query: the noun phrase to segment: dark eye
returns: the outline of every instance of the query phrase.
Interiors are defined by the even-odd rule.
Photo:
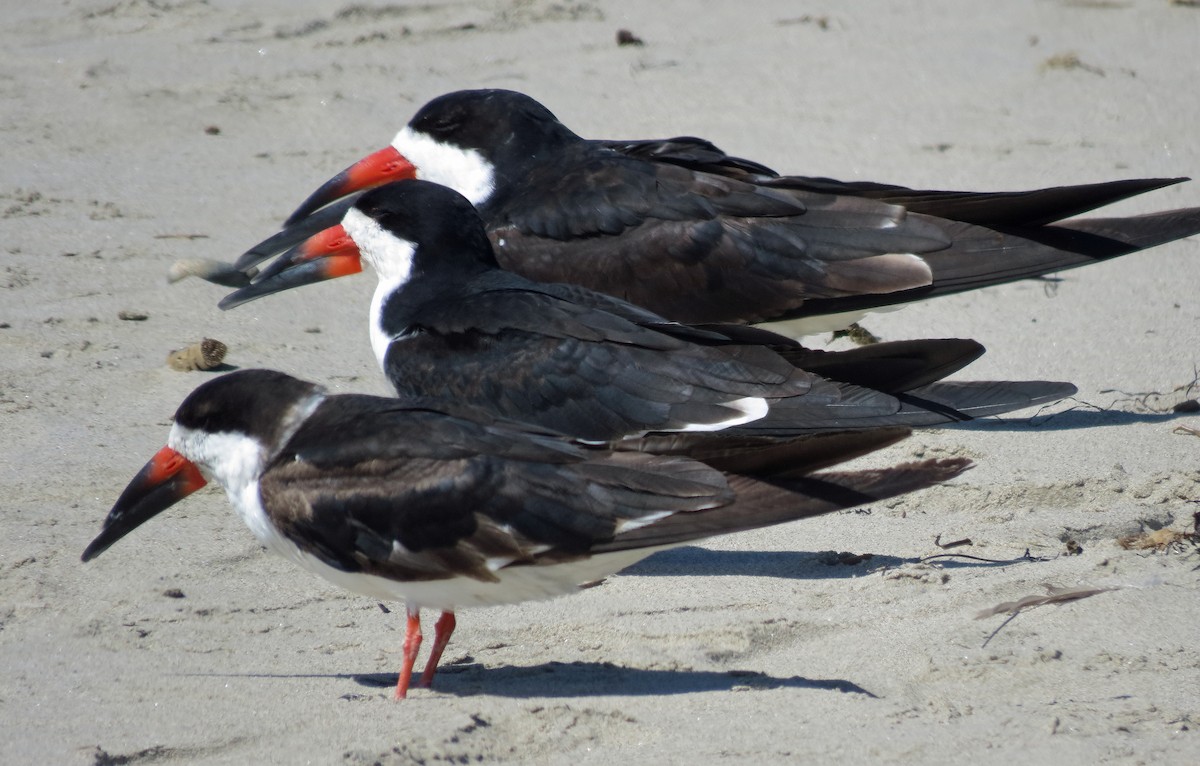
[[[463,124],[461,119],[453,116],[448,116],[435,120],[430,127],[430,132],[436,134],[452,134],[459,130]]]
[[[440,111],[432,116],[427,127],[430,133],[451,134],[457,132],[463,127],[466,121],[466,116],[462,110],[458,108],[451,107]]]

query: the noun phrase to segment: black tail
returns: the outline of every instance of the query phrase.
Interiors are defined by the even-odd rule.
[[[909,189],[905,187],[866,182],[841,182],[830,179],[795,177],[782,177],[765,181],[763,185],[868,198],[905,207],[909,212],[989,227],[1010,226],[1039,226],[1059,221],[1144,193],[1191,180],[1187,178],[1151,179],[1134,179],[1012,192],[971,192]]]
[[[810,431],[894,427],[926,427],[943,425],[1002,414],[1060,400],[1074,394],[1077,389],[1071,383],[1042,381],[970,381],[935,383],[892,396],[866,389],[841,386],[841,401],[815,406],[804,402],[804,398],[774,400],[768,414],[762,419],[728,429],[724,433],[731,435],[787,437]]]
[[[810,300],[790,317],[815,316],[865,310],[900,304],[1043,275],[1104,261],[1200,233],[1200,208],[1187,208],[1132,217],[1086,219],[1039,227],[999,227],[995,229],[955,222],[939,224],[953,244],[945,250],[921,254],[933,271],[933,284],[927,287],[884,294]]]
[[[606,147],[627,155],[650,161],[663,162],[773,188],[866,198],[906,207],[910,212],[987,226],[1038,226],[1069,218],[1130,197],[1190,180],[1186,178],[1131,179],[1011,192],[971,192],[944,190],[920,190],[892,184],[858,181],[847,182],[823,177],[784,176],[760,163],[727,154],[707,140],[689,136],[636,141],[601,141]]]

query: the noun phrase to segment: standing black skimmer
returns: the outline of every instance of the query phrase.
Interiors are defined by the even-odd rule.
[[[405,698],[421,639],[419,611],[423,607],[443,610],[420,685],[429,686],[455,624],[454,609],[547,598],[572,592],[579,584],[608,576],[658,550],[715,535],[773,525],[901,494],[950,479],[970,466],[966,459],[929,460],[872,471],[810,473],[818,469],[896,442],[906,433],[901,429],[812,436],[794,443],[794,451],[741,460],[734,474],[687,458],[612,451],[441,401],[327,394],[321,387],[274,371],[246,370],[219,377],[200,386],[178,408],[167,443],[126,487],[81,558],[88,562],[143,523],[213,479],[223,486],[233,507],[261,543],[341,587],[372,598],[406,602],[408,621],[396,698]]]
[[[242,255],[237,267],[246,269],[340,220],[344,206],[319,210],[340,197],[397,179],[418,178],[451,186],[479,208],[501,266],[537,281],[577,284],[627,300],[676,321],[755,323],[795,319],[791,335],[843,327],[870,310],[1060,271],[1130,253],[1200,232],[1200,207],[1128,218],[1064,219],[1112,202],[1187,179],[1141,179],[1019,192],[949,192],[781,175],[758,163],[727,155],[705,140],[689,137],[644,141],[587,140],[577,136],[534,99],[508,90],[477,90],[449,93],[426,104],[387,146],[328,181],[290,217],[283,231]]]
[[[223,309],[290,287],[356,272],[368,260],[380,279],[371,307],[370,336],[378,361],[400,396],[439,396],[485,408],[492,413],[586,439],[607,441],[655,432],[709,432],[723,430],[744,435],[791,437],[800,432],[863,427],[935,425],[1010,411],[1072,395],[1075,387],[1064,383],[929,382],[969,362],[983,350],[971,341],[945,341],[947,354],[934,356],[936,371],[917,369],[918,376],[889,381],[883,352],[860,364],[799,349],[792,361],[763,344],[795,343],[763,330],[733,326],[729,333],[675,323],[613,297],[572,285],[537,283],[498,266],[476,209],[449,187],[409,179],[366,192],[345,214],[343,223],[318,235],[263,271],[259,281],[226,297]],[[883,391],[864,388],[849,367],[872,367]],[[796,366],[796,362],[821,371],[819,375]]]

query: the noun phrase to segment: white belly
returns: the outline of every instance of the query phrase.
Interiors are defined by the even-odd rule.
[[[463,577],[434,581],[400,582],[373,575],[346,572],[330,567],[314,557],[296,550],[297,560],[304,568],[349,591],[380,600],[402,601],[411,606],[446,610],[517,603],[524,601],[546,599],[575,592],[581,584],[612,575],[663,548],[648,548],[600,555],[578,561],[542,566],[515,566],[503,568],[495,572],[500,582],[485,582]]]

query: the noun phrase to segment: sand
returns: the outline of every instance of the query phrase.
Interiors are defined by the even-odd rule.
[[[862,464],[892,463],[917,455],[970,455],[979,467],[949,485],[885,504],[661,554],[570,599],[463,613],[436,689],[393,704],[386,686],[398,667],[403,615],[334,589],[259,549],[215,488],[188,499],[85,566],[78,558],[127,480],[163,442],[176,404],[209,374],[168,370],[166,353],[206,336],[228,343],[230,365],[278,368],[347,391],[386,393],[365,336],[370,277],[347,279],[220,313],[221,288],[193,280],[167,286],[165,272],[180,257],[232,258],[270,232],[317,183],[384,142],[428,98],[462,87],[510,87],[535,95],[582,135],[614,138],[694,134],[788,172],[943,188],[1014,189],[1135,177],[1200,175],[1200,9],[1168,0],[680,3],[462,0],[421,4],[204,0],[9,3],[0,32],[3,253],[0,257],[0,486],[0,763],[623,763],[785,762],[1156,764],[1200,762],[1200,575],[1193,545],[1166,552],[1123,550],[1116,538],[1154,527],[1190,531],[1200,486],[1198,418],[1172,413],[1200,366],[1200,244],[1194,238],[1046,281],[1003,286],[869,319],[865,326],[885,338],[973,336],[990,351],[961,377],[1072,380],[1080,395],[1039,415],[919,434]],[[1084,599],[976,620],[979,610],[1045,592],[1044,585],[1111,589]],[[1191,182],[1113,206],[1113,215],[1200,205],[1200,184]],[[1011,564],[921,557],[947,552],[1006,560]],[[645,44],[617,46],[622,27]]]

